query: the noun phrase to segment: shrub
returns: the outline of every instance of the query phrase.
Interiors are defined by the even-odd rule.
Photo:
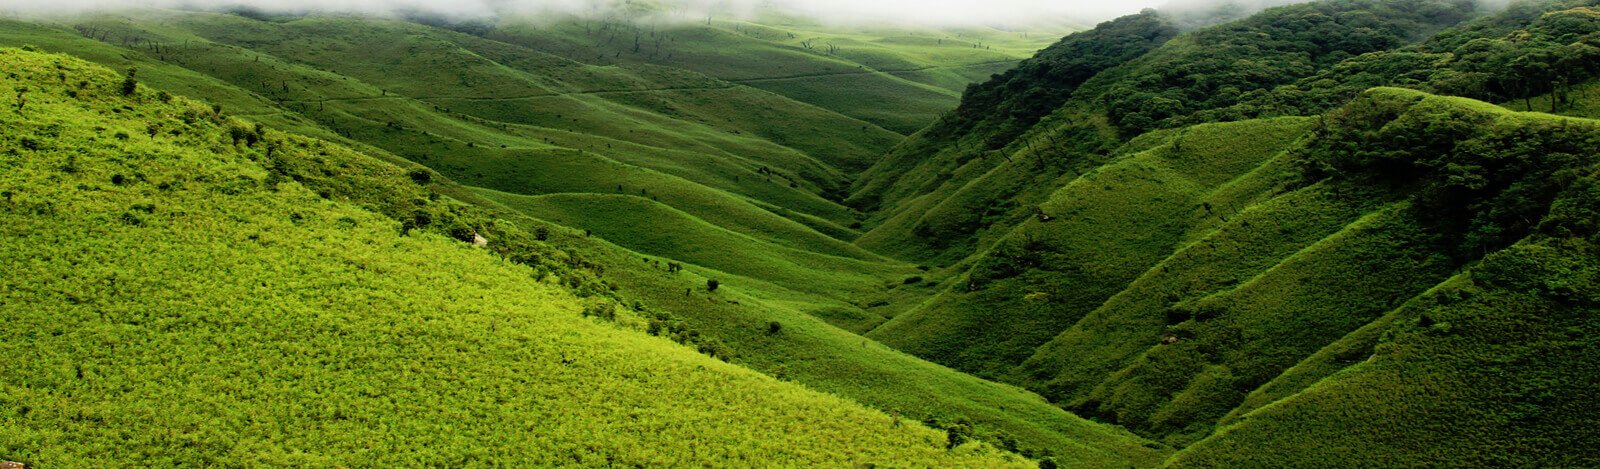
[[[973,436],[973,429],[970,423],[963,419],[955,422],[946,427],[948,441],[947,442],[947,449],[954,449],[971,440]]]
[[[599,302],[586,306],[582,313],[583,317],[597,317],[609,321],[614,321],[616,318],[616,304],[608,301],[603,302]]]
[[[407,173],[411,180],[420,185],[425,185],[432,182],[432,177],[431,172],[425,169],[413,169]]]
[[[782,324],[776,321],[770,321],[767,328],[768,335],[775,335],[781,332],[783,327]]]
[[[713,292],[717,290],[720,286],[720,282],[715,279],[709,279],[707,282],[707,287],[708,291]]]
[[[138,83],[136,79],[137,68],[129,68],[125,78],[121,85],[121,91],[124,96],[131,96],[136,93]]]

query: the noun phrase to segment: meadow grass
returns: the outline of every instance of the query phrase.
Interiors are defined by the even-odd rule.
[[[974,444],[947,451],[943,433],[703,356],[675,344],[580,315],[588,301],[538,279],[535,270],[457,240],[419,231],[407,236],[399,222],[288,179],[273,179],[279,167],[333,160],[335,168],[405,179],[404,171],[338,147],[269,131],[259,143],[232,142],[233,128],[249,124],[215,115],[206,105],[180,98],[168,104],[147,88],[122,98],[116,73],[71,58],[7,49],[0,51],[7,89],[28,87],[25,105],[4,112],[4,231],[6,352],[0,451],[6,458],[39,465],[163,464],[468,465],[494,462],[548,465],[747,463],[793,465],[887,463],[1019,466],[1026,461]]]

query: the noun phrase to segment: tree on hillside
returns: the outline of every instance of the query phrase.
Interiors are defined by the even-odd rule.
[[[121,91],[124,96],[131,96],[136,92],[138,83],[136,79],[137,68],[129,68],[127,72],[124,80],[121,85]]]

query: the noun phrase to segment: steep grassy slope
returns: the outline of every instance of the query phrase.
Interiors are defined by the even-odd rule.
[[[1465,356],[1443,349],[1418,350],[1400,367],[1429,375],[1409,375],[1384,399],[1371,398],[1370,383],[1331,387],[1391,335],[1441,321],[1398,306],[1460,287],[1451,278],[1496,260],[1529,264],[1524,273],[1561,290],[1550,298],[1482,286],[1491,302],[1469,307],[1480,321],[1523,328],[1533,347],[1563,347],[1592,322],[1590,263],[1592,208],[1577,209],[1590,194],[1600,129],[1591,121],[1538,114],[1516,114],[1485,103],[1379,88],[1315,123],[1308,133],[1304,120],[1255,121],[1195,127],[1143,137],[1128,145],[1145,148],[1071,182],[935,298],[875,329],[869,336],[939,362],[1024,384],[1071,409],[1180,447],[1200,441],[1173,461],[1208,465],[1264,461],[1293,465],[1330,458],[1358,465],[1430,460],[1445,453],[1460,463],[1564,464],[1593,457],[1586,453],[1557,457],[1544,452],[1560,444],[1534,436],[1583,434],[1565,414],[1584,411],[1580,355],[1509,351],[1482,343],[1487,336],[1462,338]],[[1500,351],[1519,357],[1529,376],[1548,376],[1537,393],[1507,382],[1480,389],[1434,388],[1420,394],[1423,383],[1471,383],[1476,372],[1457,372],[1475,364],[1511,360]],[[1196,168],[1166,169],[1187,152],[1235,157],[1235,169],[1206,180],[1182,181],[1172,175],[1202,175]],[[1335,434],[1365,418],[1396,424],[1339,436],[1340,447],[1318,446],[1323,440],[1293,436],[1295,427]],[[1447,389],[1458,389],[1469,402],[1502,399],[1462,420],[1430,399],[1454,402]],[[1524,316],[1530,305],[1565,300],[1549,323]],[[1275,451],[1266,459],[1247,451],[1254,438],[1268,438]],[[1490,445],[1477,435],[1494,434],[1509,418],[1522,424]],[[1246,129],[1271,129],[1278,122],[1276,140]],[[1066,330],[1043,341],[1037,330]],[[1224,171],[1214,156],[1206,168]],[[1335,457],[1333,448],[1361,456]]]
[[[1050,28],[1044,31],[1010,31],[988,28],[946,30],[898,27],[832,27],[789,15],[765,14],[752,19],[689,18],[646,8],[611,12],[585,18],[521,20],[508,19],[478,30],[484,37],[546,51],[581,62],[596,64],[653,64],[685,69],[762,89],[866,121],[903,134],[916,132],[953,106],[966,85],[1004,71],[1066,31]]]
[[[584,230],[640,253],[679,260],[683,262],[769,282],[818,296],[849,297],[851,290],[873,287],[884,278],[911,275],[914,270],[907,266],[865,261],[786,247],[724,229],[643,197],[624,195],[584,195],[566,194],[526,197],[484,190],[481,195],[533,217]]]
[[[631,70],[585,66],[530,50],[409,23],[352,18],[309,17],[279,24],[220,14],[154,12],[134,16],[99,18],[79,22],[79,28],[103,28],[109,35],[132,36],[168,46],[159,54],[169,60],[267,96],[349,135],[418,161],[446,153],[473,156],[550,148],[582,149],[624,163],[686,178],[717,189],[849,224],[850,214],[821,196],[837,189],[842,168],[856,168],[899,137],[851,119],[760,92],[689,73],[658,69]],[[769,116],[729,114],[710,119],[704,111],[690,113],[678,109],[671,100],[615,102],[606,98],[695,91],[715,96],[734,109],[766,109],[792,123],[793,134],[765,132],[796,147],[792,149],[744,131],[761,129],[751,122]],[[827,144],[818,139],[782,138],[792,134],[850,136]],[[469,175],[470,163],[445,172]],[[768,172],[783,176],[775,184]]]
[[[640,269],[639,255],[539,221],[529,220],[517,231],[491,218],[441,228],[456,210],[415,212],[405,203],[418,195],[374,194],[361,199],[386,202],[371,208],[408,222],[405,226],[432,225],[441,232],[469,239],[474,230],[491,238],[490,249],[514,259],[530,259],[529,255],[501,244],[513,240],[537,246],[545,236],[585,247],[582,253],[545,253],[531,258],[550,260],[537,266],[533,276],[650,308],[643,318],[624,321],[644,332],[654,320],[670,325],[670,336],[712,354],[883,409],[1039,456],[1053,455],[1060,461],[1098,465],[1151,464],[1165,454],[1126,432],[1092,424],[1052,406],[1030,393],[979,380],[879,346],[863,347],[860,338],[815,319],[819,316],[839,325],[859,324],[862,331],[880,322],[838,290],[816,295],[814,285],[745,277],[689,265],[689,271],[706,273],[691,281],[664,279],[658,270]],[[113,63],[135,57],[142,77],[156,69],[151,85],[165,88],[168,74],[194,74],[176,63],[224,76],[228,81],[208,82],[242,96],[276,95],[282,100],[256,100],[266,109],[242,108],[241,112],[297,119],[296,131],[328,136],[398,162],[385,148],[471,181],[538,180],[553,193],[568,190],[613,193],[621,183],[629,193],[692,208],[685,200],[706,200],[699,211],[725,229],[742,230],[734,247],[765,256],[772,243],[787,244],[811,235],[793,236],[795,223],[761,213],[794,212],[775,206],[755,209],[755,204],[689,184],[687,180],[638,167],[616,166],[589,150],[564,149],[545,140],[585,141],[590,136],[569,131],[559,133],[461,116],[360,82],[242,48],[190,38],[185,54],[163,49],[167,62],[157,60],[155,51],[122,49],[48,28],[32,26],[6,40],[39,43],[61,50],[103,51]],[[843,257],[826,262],[878,273],[857,283],[876,291],[909,275],[909,267],[847,260],[853,256],[877,259],[858,248],[821,238],[809,247],[825,253],[835,245]],[[313,165],[292,175],[298,180],[322,179],[318,191],[339,196],[335,181],[349,177],[335,166]],[[706,276],[722,279],[739,301],[708,301],[703,295],[684,296],[684,289],[703,289]],[[514,148],[492,149],[496,140],[545,149],[520,155],[543,155],[544,171],[513,163]],[[498,205],[435,175],[431,188],[486,206]],[[862,273],[842,270],[829,274],[806,270],[801,273],[836,285]],[[261,77],[287,77],[316,88],[291,86],[289,94]],[[785,181],[776,166],[752,176]],[[776,337],[763,332],[774,319],[786,327]],[[495,183],[489,186],[536,193],[527,185]],[[615,140],[614,145],[638,151],[649,147]],[[833,224],[824,220],[795,216],[820,227]],[[504,164],[489,164],[481,155],[499,155]],[[517,220],[521,214],[507,209],[496,216]]]
[[[367,144],[429,166],[458,181],[516,194],[537,195],[557,193],[634,194],[651,198],[713,225],[795,249],[876,262],[883,259],[840,240],[853,238],[853,212],[827,199],[838,192],[841,176],[897,136],[874,127],[780,97],[686,72],[648,67],[624,68],[590,66],[463,34],[392,21],[312,17],[281,23],[206,13],[148,12],[82,19],[76,27],[108,42],[131,37],[140,47],[123,55],[140,57],[147,53],[153,69],[167,70],[177,63],[278,101],[280,114],[307,116],[312,131]],[[38,43],[73,52],[103,48],[102,43],[32,26],[11,40]],[[502,101],[492,96],[528,88],[554,94]],[[389,66],[409,69],[410,83],[380,71]],[[675,89],[676,83],[713,86],[703,91]],[[491,103],[461,111],[444,107],[462,103]],[[750,134],[770,135],[793,148]],[[765,111],[723,112],[728,108]],[[817,159],[794,148],[817,153]]]
[[[1195,127],[1181,134],[1168,134],[1161,145],[1122,158],[1088,173],[1065,186],[1037,209],[1037,217],[1018,226],[963,279],[948,282],[941,294],[868,334],[900,349],[985,376],[997,376],[1026,359],[1040,346],[1126,286],[1128,282],[1183,244],[1181,236],[1194,223],[1205,221],[1200,205],[1222,184],[1249,174],[1289,146],[1305,130],[1305,120],[1288,119]]]
[[[966,174],[949,184],[959,184],[1000,163],[982,153],[993,145],[1002,146],[1065,102],[1081,83],[1107,68],[1114,67],[1145,53],[1169,39],[1177,32],[1153,11],[1104,23],[1091,30],[1071,35],[1004,74],[975,86],[964,93],[961,105],[929,128],[912,136],[874,165],[858,180],[848,202],[857,207],[876,208],[902,216],[883,224],[906,223],[915,220],[906,215],[918,212],[910,208],[923,201],[912,197],[933,191],[949,181],[958,170]],[[889,252],[901,251],[869,237],[861,243]],[[938,173],[917,170],[925,167],[938,167]]]
[[[1316,373],[1316,384],[1271,405],[1243,415],[1239,421],[1173,458],[1174,467],[1208,467],[1244,464],[1292,465],[1328,463],[1338,465],[1541,465],[1579,467],[1600,464],[1600,456],[1587,444],[1600,437],[1582,416],[1596,413],[1592,390],[1581,384],[1592,379],[1595,321],[1597,276],[1593,241],[1542,238],[1490,256],[1483,264],[1389,314],[1393,320],[1339,343],[1323,361],[1334,362],[1335,373]]]
[[[883,207],[867,224],[875,226],[857,244],[902,258],[948,265],[989,247],[999,233],[1026,218],[1026,211],[1078,173],[1102,164],[1127,140],[1148,131],[1203,122],[1235,120],[1259,116],[1304,115],[1325,110],[1275,112],[1238,109],[1234,105],[1311,75],[1354,55],[1385,50],[1426,39],[1429,34],[1469,18],[1476,9],[1471,2],[1427,0],[1376,1],[1358,0],[1327,0],[1271,9],[1243,20],[1187,33],[1169,42],[1173,27],[1153,14],[1124,18],[1063,41],[1080,61],[1045,60],[1031,68],[1038,76],[1005,75],[977,88],[968,98],[975,105],[962,107],[944,120],[971,126],[976,132],[965,135],[926,134],[903,145],[855,184],[863,192],[852,201],[864,207]],[[969,215],[954,222],[936,209],[950,207],[997,207],[983,218]],[[1018,152],[1045,152],[1039,158],[1016,158]]]
[[[606,267],[606,279],[627,302],[654,318],[641,328],[663,336],[679,337],[681,327],[692,327],[700,337],[712,337],[730,350],[735,361],[771,375],[844,396],[903,417],[972,436],[1037,458],[1050,457],[1063,464],[1094,466],[1151,466],[1170,451],[1115,427],[1091,423],[1045,401],[1037,395],[1012,386],[985,381],[880,345],[845,329],[858,324],[869,328],[884,319],[864,316],[859,307],[812,293],[794,291],[756,279],[688,264],[682,272],[671,272],[665,260],[622,250],[599,237],[572,240],[584,258]],[[722,281],[717,292],[706,292],[707,279]],[[503,215],[515,219],[521,214],[507,208]]]
[[[164,102],[147,89],[121,97],[120,76],[73,59],[7,49],[0,52],[6,89],[24,91],[6,101],[4,194],[6,323],[5,433],[0,448],[7,458],[43,465],[90,465],[140,462],[178,464],[469,464],[493,461],[532,464],[687,464],[699,461],[806,464],[921,461],[927,464],[1019,464],[975,446],[947,452],[943,434],[695,354],[676,345],[578,316],[585,302],[538,280],[534,270],[436,234],[406,234],[395,220],[316,193],[276,169],[324,161],[355,176],[411,185],[400,169],[315,141],[242,127],[191,101]]]
[[[1427,211],[1419,216],[1421,226],[1442,226],[1453,253],[1491,252],[1456,276],[1438,284],[1289,370],[1231,416],[1219,431],[1173,459],[1180,465],[1227,465],[1240,461],[1233,449],[1242,444],[1267,451],[1251,460],[1292,465],[1313,461],[1352,464],[1554,465],[1585,466],[1600,460],[1600,453],[1583,443],[1598,437],[1581,416],[1596,413],[1593,391],[1581,384],[1592,380],[1596,300],[1597,191],[1600,123],[1534,114],[1513,114],[1480,104],[1384,89],[1370,96],[1384,110],[1370,113],[1353,109],[1340,123],[1372,136],[1365,152],[1337,143],[1351,134],[1336,130],[1307,154],[1312,161],[1329,165],[1331,180],[1402,182],[1419,189],[1409,197],[1415,203],[1450,212],[1457,202],[1476,207],[1477,217]],[[1445,141],[1454,151],[1416,145],[1409,137],[1417,125],[1436,125],[1444,119],[1471,121],[1477,126],[1454,129]],[[1481,176],[1478,184],[1460,185],[1462,176]]]

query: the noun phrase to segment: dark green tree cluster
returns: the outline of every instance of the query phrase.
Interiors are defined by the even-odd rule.
[[[1571,190],[1568,200],[1584,200],[1593,182],[1592,169],[1600,165],[1600,130],[1590,121],[1563,119],[1528,121],[1515,126],[1499,124],[1500,115],[1472,111],[1462,107],[1428,107],[1419,96],[1374,93],[1334,112],[1316,130],[1318,138],[1295,153],[1310,180],[1333,178],[1360,181],[1393,188],[1406,188],[1419,216],[1434,231],[1455,240],[1455,256],[1469,260],[1506,247],[1535,231],[1556,200]]]
[[[1178,29],[1162,15],[1151,9],[1100,24],[1093,29],[1070,35],[1014,68],[983,83],[970,85],[964,93],[959,108],[945,118],[930,132],[943,135],[959,135],[974,131],[986,135],[989,148],[998,148],[1011,141],[1069,100],[1080,85],[1101,72],[1140,56],[1160,46],[1178,34]]]
[[[1439,30],[1472,17],[1477,3],[1465,0],[1329,0],[1272,9],[1237,22],[1193,32],[1179,41],[1138,60],[1116,80],[1098,89],[1112,123],[1127,138],[1155,129],[1216,120],[1214,115],[1202,111],[1223,109],[1311,75],[1353,56],[1400,47],[1418,38],[1420,34]]]
[[[1375,86],[1398,86],[1494,102],[1522,101],[1524,109],[1535,110],[1530,98],[1550,94],[1549,107],[1540,110],[1558,113],[1572,106],[1575,86],[1600,78],[1600,8],[1576,5],[1598,3],[1591,0],[1575,2],[1524,2],[1498,15],[1482,18],[1444,32],[1425,42],[1414,46],[1354,56],[1295,83],[1248,94],[1234,106],[1200,112],[1188,118],[1197,121],[1234,120],[1274,115],[1312,114],[1335,108],[1360,92]]]

